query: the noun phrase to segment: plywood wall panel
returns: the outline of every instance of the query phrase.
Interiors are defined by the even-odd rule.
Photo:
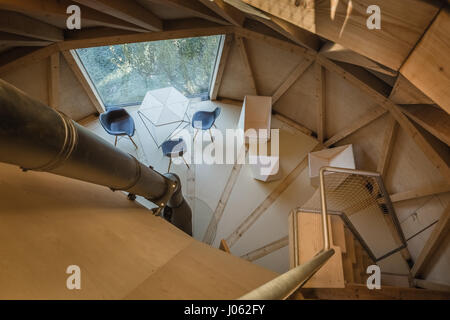
[[[221,85],[218,96],[221,98],[226,98],[236,100],[243,100],[246,95],[251,94],[255,94],[247,77],[241,55],[235,41],[234,41],[229,54],[228,60],[223,76]]]
[[[351,124],[369,111],[375,108],[380,108],[374,100],[339,76],[332,72],[326,71],[326,137],[329,138],[338,132]]]
[[[258,87],[258,91],[260,95],[264,95],[271,96],[278,88],[302,59],[297,55],[280,48],[278,48],[260,41],[246,39],[246,47],[248,51],[248,55],[252,65],[254,77]]]
[[[242,0],[247,3],[269,13],[286,20],[302,28],[340,44],[358,53],[393,69],[398,70],[439,10],[441,4],[437,1],[403,0],[399,1],[391,0],[349,0],[331,1],[305,0],[301,1],[285,0],[268,1],[264,0]],[[381,10],[381,29],[369,30],[365,24],[369,15],[365,12],[370,5],[378,5]]]
[[[433,165],[422,151],[411,138],[403,129],[399,128],[394,146],[389,168],[386,177],[385,182],[390,193],[395,193],[444,182],[445,180],[437,169]]]
[[[81,85],[66,62],[65,59],[61,58],[60,85],[60,105],[58,109],[76,121],[84,118],[96,112],[95,106],[92,103]]]
[[[20,67],[14,70],[14,72],[9,72],[2,75],[2,79],[8,82],[23,91],[27,94],[47,105],[49,101],[48,96],[48,82],[47,82],[49,67],[49,60],[45,59],[35,63]]]
[[[76,121],[96,112],[95,108],[64,59],[60,58],[60,80],[59,87],[60,103],[57,109],[70,117]],[[4,75],[2,79],[23,91],[32,97],[42,102],[47,105],[49,104],[48,85],[49,59],[45,59],[34,63],[20,67]]]
[[[315,91],[315,80],[314,67],[310,66],[305,72],[277,102],[274,106],[274,110],[295,121],[313,131],[317,131],[317,119]]]
[[[378,160],[380,159],[384,138],[384,133],[387,127],[388,120],[388,116],[384,115],[346,138],[335,144],[338,146],[353,144],[353,148],[356,166],[358,169],[370,171],[377,171]]]

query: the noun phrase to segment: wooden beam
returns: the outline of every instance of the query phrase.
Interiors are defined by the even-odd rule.
[[[290,73],[283,83],[276,89],[272,96],[272,103],[275,104],[285,93],[305,72],[313,62],[311,59],[303,59]]]
[[[48,96],[49,106],[54,109],[58,109],[60,101],[59,97],[60,83],[60,53],[56,52],[50,56],[49,61],[48,84]]]
[[[86,93],[96,109],[99,113],[103,113],[105,110],[103,103],[94,86],[91,81],[89,76],[81,65],[81,63],[76,53],[69,51],[62,51],[63,56],[76,77],[84,89]]]
[[[440,108],[430,105],[405,105],[401,106],[401,110],[411,119],[433,135],[440,140],[450,146],[450,115]]]
[[[391,114],[397,121],[405,132],[412,138],[422,151],[439,171],[440,171],[444,178],[450,181],[450,170],[446,162],[414,125],[401,110],[399,106],[390,100],[383,94],[371,85],[372,78],[368,78],[363,80],[322,56],[318,55],[317,59],[319,59],[320,63],[329,70],[336,73],[360,89],[371,97],[383,107],[391,113]]]
[[[417,88],[401,74],[399,74],[396,79],[389,97],[393,102],[401,105],[404,104],[433,104],[435,103]]]
[[[450,10],[448,5],[441,10],[433,23],[415,48],[402,67],[400,71],[408,80],[447,112],[450,113],[450,90],[447,89],[450,87],[450,57],[448,53],[450,50]]]
[[[33,46],[31,47],[47,46],[53,43],[54,42],[44,40],[40,40],[35,38],[32,38],[14,34],[4,32],[0,31],[0,45],[5,45],[13,47],[18,47]]]
[[[18,57],[14,54],[12,58],[8,54],[8,52],[4,53],[9,57],[6,57],[7,61],[3,62],[0,66],[0,75],[10,72],[21,66],[34,63],[43,60],[47,58],[54,53],[59,51],[57,43],[49,46],[35,50],[22,56]]]
[[[222,193],[210,222],[204,235],[203,242],[211,245],[214,242],[216,234],[218,224],[222,217],[226,206],[232,191],[235,185],[240,172],[242,167],[242,164],[235,163],[233,167],[226,184],[222,192]]]
[[[74,2],[67,0],[0,0],[0,9],[13,11],[33,16],[44,16],[49,18],[66,20],[68,18],[67,9]],[[144,31],[146,30],[133,24],[92,9],[81,5],[80,7],[82,15],[82,28],[84,23],[87,23],[91,25],[98,25],[121,29],[136,31]]]
[[[95,121],[97,121],[99,116],[97,112],[94,113],[89,115],[77,121],[76,121],[79,125],[86,126]]]
[[[369,69],[391,76],[397,76],[397,72],[393,70],[383,66],[378,63],[355,52],[339,44],[329,41],[324,44],[320,50],[320,53],[324,56],[332,60],[339,61],[360,66],[364,68]]]
[[[300,124],[289,118],[274,110],[273,111],[274,117],[290,126],[299,131],[307,135],[312,137],[313,135],[313,131],[310,129]]]
[[[227,23],[227,21],[210,9],[203,4],[197,1],[187,0],[152,0],[151,2],[160,4],[168,7],[177,9],[181,9],[186,12],[195,16],[214,22],[222,24]]]
[[[289,238],[290,237],[286,236],[282,238],[268,244],[264,246],[241,256],[241,258],[245,259],[249,261],[254,261],[259,259],[269,254],[282,248],[287,246],[289,243]]]
[[[317,133],[319,142],[323,144],[326,134],[326,75],[326,71],[317,61],[315,64],[315,70],[316,92],[315,92],[317,107]]]
[[[225,240],[223,239],[222,239],[219,246],[219,249],[230,254],[231,254],[231,252]]]
[[[421,288],[427,289],[430,290],[441,291],[450,292],[450,287],[449,285],[433,282],[427,280],[419,279],[414,279],[413,281],[415,286]]]
[[[252,89],[254,94],[258,96],[258,91],[254,75],[246,47],[244,40],[241,36],[237,36],[236,39],[236,44],[240,53],[242,60],[242,61],[246,75]]]
[[[315,51],[308,48],[304,48],[295,44],[270,36],[257,32],[249,30],[244,28],[234,27],[235,34],[245,38],[256,40],[285,50],[302,56],[305,58],[315,59],[316,55]]]
[[[256,16],[252,16],[253,19],[256,20],[270,28],[279,33],[288,39],[299,45],[307,47],[315,51],[319,50],[321,42],[320,38],[316,35],[306,30],[300,28],[288,22],[273,15],[267,13],[271,20]]]
[[[137,2],[133,0],[73,0],[76,2],[85,6],[112,16],[122,20],[127,21],[140,27],[152,31],[162,31],[163,27],[163,21],[146,8],[141,5]]]
[[[279,197],[297,178],[303,171],[308,165],[308,156],[306,156],[277,186],[265,199],[262,203],[260,203],[256,209],[252,211],[248,217],[237,227],[235,231],[226,238],[226,241],[231,248],[242,236],[258,219]],[[319,144],[310,152],[318,151],[323,149],[323,145]]]
[[[414,265],[411,271],[412,276],[415,278],[423,275],[423,274],[430,262],[431,258],[442,242],[447,236],[450,229],[450,205],[448,205],[444,212],[439,219],[437,223],[434,227],[432,232],[421,252],[416,260]]]
[[[63,31],[60,29],[51,25],[16,12],[0,11],[0,30],[6,32],[23,36],[33,38],[50,41],[60,41],[64,40]]]
[[[440,184],[432,185],[419,188],[402,192],[391,194],[390,197],[392,202],[397,202],[409,200],[442,193],[450,192],[450,183],[442,183]]]
[[[215,71],[212,83],[214,84],[211,89],[210,98],[212,101],[217,100],[218,94],[220,89],[223,76],[228,60],[229,54],[232,44],[234,40],[234,36],[231,34],[225,35],[225,36],[225,37],[220,46],[219,51],[218,57],[220,59]]]
[[[234,28],[226,26],[221,26],[219,27],[203,27],[193,28],[162,31],[160,32],[153,32],[137,33],[115,36],[108,36],[84,39],[64,41],[58,44],[61,50],[65,51],[73,49],[86,48],[100,46],[124,44],[125,43],[132,43],[154,41],[175,39],[206,36],[225,34],[232,33]]]
[[[384,179],[389,167],[389,163],[391,158],[393,147],[395,143],[396,134],[398,130],[398,123],[393,117],[389,116],[387,126],[385,132],[383,144],[382,149],[377,168],[377,172],[379,172]]]
[[[369,16],[366,12],[368,5],[367,0],[337,1],[318,1],[310,0],[304,1],[282,0],[241,0],[263,11],[272,14],[291,23],[327,39],[339,44],[394,70],[398,70],[436,15],[441,5],[440,1],[419,1],[415,0],[387,1],[378,2],[382,9],[381,30],[368,30],[366,23]],[[441,28],[443,34],[449,29]],[[440,51],[446,53],[449,49]]]
[[[374,108],[348,126],[343,129],[332,137],[326,141],[325,140],[324,146],[329,147],[334,144],[345,138],[353,133],[369,124],[377,119],[383,115],[388,111],[382,108]]]
[[[242,26],[245,19],[245,15],[241,11],[230,5],[226,3],[222,0],[198,0],[203,4],[230,23],[236,26]]]

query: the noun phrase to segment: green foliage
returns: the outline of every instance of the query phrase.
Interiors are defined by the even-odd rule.
[[[119,45],[80,49],[77,52],[104,102],[108,106],[124,104],[136,104],[142,101],[147,91],[165,87],[172,86],[187,96],[193,96],[208,93],[220,41],[220,36],[191,38]]]

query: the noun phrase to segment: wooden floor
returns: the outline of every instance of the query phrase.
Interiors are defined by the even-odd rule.
[[[189,170],[184,164],[173,165],[171,171],[179,175],[181,179],[184,193],[193,210],[193,230],[195,239],[202,240],[213,215],[217,213],[219,201],[223,198],[224,190],[228,187],[229,197],[217,226],[217,230],[211,244],[215,247],[219,247],[220,241],[229,237],[243,222],[249,216],[254,217],[245,233],[231,247],[232,254],[240,256],[287,236],[288,232],[288,222],[287,218],[290,210],[300,205],[310,197],[315,190],[309,185],[307,170],[303,170],[299,176],[271,204],[267,209],[262,211],[260,216],[255,216],[254,212],[274,191],[284,180],[307,156],[308,152],[316,146],[317,141],[274,117],[272,117],[272,128],[280,128],[280,179],[267,183],[260,182],[252,178],[250,167],[246,165],[242,166],[237,174],[233,185],[227,186],[231,174],[235,171],[232,164],[216,164],[212,165],[202,164],[191,165]],[[135,120],[136,128],[135,140],[139,147],[137,151],[127,138],[120,139],[117,147],[135,156],[141,161],[161,172],[167,172],[168,159],[164,157],[146,130],[136,112],[138,108],[129,108],[130,113]],[[191,104],[188,111],[189,116],[199,110],[212,110],[217,106],[222,107],[222,112],[216,123],[218,129],[224,133],[226,129],[233,129],[237,127],[241,109],[240,104],[205,101]],[[253,262],[277,272],[286,272],[289,268],[289,259],[287,245]],[[113,144],[115,139],[106,133],[97,120],[85,124],[85,126]],[[144,199],[138,199],[147,206],[153,205]],[[206,144],[209,137],[206,133],[204,139]],[[192,130],[189,125],[187,129]]]

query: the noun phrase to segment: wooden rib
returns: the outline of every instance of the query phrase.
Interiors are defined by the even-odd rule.
[[[57,44],[54,44],[49,46],[32,51],[32,52],[18,58],[14,56],[12,61],[8,61],[0,66],[0,74],[7,73],[15,69],[24,65],[31,64],[43,60],[47,58],[53,54],[59,51]]]
[[[274,105],[294,83],[302,76],[312,63],[313,62],[309,59],[303,59],[290,73],[288,77],[285,80],[272,95],[272,102]]]
[[[432,185],[411,190],[392,194],[390,196],[392,202],[397,202],[409,200],[442,193],[450,192],[450,183],[442,183],[440,184]]]
[[[236,26],[242,26],[245,19],[245,15],[241,11],[226,3],[222,0],[198,0],[203,4],[220,16],[222,17],[230,23]]]
[[[377,119],[383,115],[388,111],[382,108],[374,108],[361,117],[350,125],[345,128],[326,141],[325,140],[324,146],[328,147],[338,142],[343,139]]]
[[[414,279],[413,281],[415,286],[418,287],[430,290],[443,291],[450,292],[450,286],[445,284],[433,282],[421,279]]]
[[[212,80],[213,85],[211,89],[210,98],[212,101],[216,100],[220,89],[223,76],[228,59],[230,50],[231,49],[234,38],[232,34],[227,34],[229,35],[225,35],[225,38],[219,50],[219,58],[220,56],[219,64],[216,71],[214,75],[213,82]]]
[[[63,56],[76,77],[84,89],[91,102],[92,102],[96,109],[99,113],[103,113],[105,110],[103,103],[92,83],[89,76],[81,65],[81,63],[75,53],[68,51],[62,51]]]
[[[316,91],[317,113],[317,133],[319,142],[323,143],[325,138],[326,132],[326,121],[325,123],[326,117],[326,73],[324,68],[317,62],[315,64],[315,71]]]
[[[430,105],[405,105],[401,106],[401,110],[411,119],[433,135],[440,140],[450,146],[450,115],[443,110],[437,107]]]
[[[241,258],[245,259],[249,261],[254,261],[263,257],[288,245],[289,243],[289,238],[290,237],[286,236],[282,238],[268,244],[264,246],[241,256]]]
[[[274,117],[285,123],[290,126],[309,136],[311,136],[313,135],[313,131],[305,127],[291,119],[275,111],[274,112]]]
[[[50,56],[48,78],[48,86],[49,106],[55,109],[58,109],[60,101],[59,98],[60,71],[60,55],[58,51]]]
[[[320,50],[320,53],[330,59],[356,65],[391,76],[397,76],[397,72],[393,70],[383,66],[378,63],[371,60],[351,50],[350,50],[339,44],[329,41],[323,45]]]
[[[236,43],[241,56],[244,67],[245,72],[255,95],[258,95],[258,92],[256,84],[254,75],[250,61],[248,55],[244,40],[242,37],[238,36],[236,38]]]
[[[190,0],[152,0],[152,2],[160,4],[172,8],[181,9],[186,12],[195,16],[214,22],[222,24],[227,23],[222,17],[218,15],[213,11],[208,8],[204,5],[199,2]]]
[[[43,46],[47,46],[53,43],[54,42],[43,40],[37,39],[19,35],[9,33],[0,31],[0,46],[6,45],[11,47],[15,47],[36,46],[34,47]]]
[[[219,249],[230,254],[231,254],[231,252],[225,240],[223,239],[222,239],[219,246]]]
[[[68,0],[32,0],[34,1],[26,0],[0,0],[0,9],[3,9],[18,12],[32,16],[44,16],[50,18],[67,20],[68,15],[66,12],[68,7],[74,3]],[[92,9],[84,6],[80,6],[82,14],[82,22],[87,23],[111,27],[119,29],[123,29],[137,31],[144,31],[146,30],[133,24]]]
[[[279,197],[296,179],[303,171],[308,165],[308,156],[307,156],[279,183],[279,184],[266,198],[247,218],[243,221],[233,233],[228,236],[226,240],[229,246],[232,247],[242,236],[257,220],[261,216]],[[323,146],[319,143],[311,152],[322,150]]]
[[[109,36],[93,38],[64,41],[64,42],[58,44],[61,50],[65,51],[73,49],[85,48],[109,45],[115,45],[127,43],[132,43],[165,40],[185,38],[207,36],[232,33],[234,28],[226,26],[212,27],[185,28],[181,24],[180,29],[157,32],[133,33],[133,34],[114,36]]]
[[[384,95],[372,87],[369,83],[373,78],[364,79],[368,82],[363,81],[354,75],[319,54],[317,59],[319,59],[321,64],[329,70],[336,73],[360,89],[371,97],[376,101],[384,108],[389,111],[394,118],[395,118],[402,128],[415,142],[432,163],[441,173],[446,180],[450,181],[450,169],[446,162],[421,133],[401,110],[399,106],[390,100]]]
[[[266,35],[261,33],[238,27],[233,27],[235,34],[245,38],[256,40],[287,51],[298,54],[306,58],[315,59],[317,53],[315,51],[308,48],[304,48],[295,44]]]
[[[60,41],[64,40],[63,30],[43,22],[39,20],[37,20],[16,12],[0,11],[0,30],[6,32],[28,37],[50,41]]]
[[[242,165],[237,163],[233,167],[229,177],[220,198],[213,215],[208,226],[203,239],[203,243],[212,244],[215,239],[216,232],[218,224],[222,217],[226,206],[232,191],[239,175]]]
[[[305,46],[315,51],[319,49],[321,43],[320,38],[316,35],[304,29],[298,27],[284,20],[272,15],[268,13],[264,14],[271,18],[270,20],[260,17],[256,16],[252,16],[253,19],[258,21],[262,23],[285,37],[290,40],[302,46]]]
[[[161,31],[163,28],[163,21],[160,19],[150,11],[135,1],[123,0],[72,0],[85,6],[117,18],[134,24],[142,28],[153,31]]]
[[[418,257],[411,271],[412,277],[417,277],[423,275],[423,274],[431,259],[431,258],[442,242],[448,234],[450,230],[450,204],[441,216],[439,220],[435,226],[430,236]]]
[[[393,147],[395,143],[395,139],[398,128],[398,123],[393,117],[389,116],[387,127],[385,133],[382,149],[382,152],[378,163],[377,170],[384,179],[388,170],[389,164],[391,158]]]

